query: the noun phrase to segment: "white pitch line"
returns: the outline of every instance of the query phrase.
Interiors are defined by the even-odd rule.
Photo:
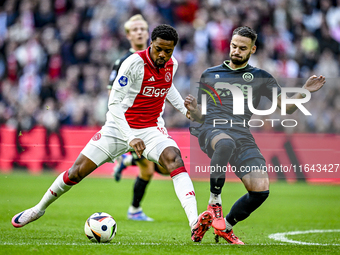
[[[20,246],[39,245],[37,246],[51,245],[60,246],[58,245],[73,246],[83,246],[104,245],[127,246],[183,246],[188,245],[185,243],[173,243],[175,244],[167,243],[143,243],[145,242],[137,243],[128,243],[116,242],[100,244],[98,243],[56,243],[52,242],[36,243],[14,242],[16,243],[10,242],[0,242],[0,246],[6,246],[6,245],[10,246],[14,245],[16,246]],[[340,244],[331,244],[313,243],[291,240],[285,236],[313,233],[323,233],[340,232],[340,229],[335,229],[333,230],[319,230],[297,231],[287,232],[271,234],[268,237],[277,241],[284,242],[282,243],[269,243],[249,244],[245,244],[251,246],[260,246],[283,245],[287,245],[287,243],[290,243],[304,245],[310,245],[327,246],[331,245],[336,246],[340,246]],[[227,243],[218,243],[216,244],[212,243],[207,243],[199,244],[195,244],[196,245],[210,246],[221,245],[231,245]]]
[[[271,239],[273,239],[277,241],[290,243],[304,245],[308,245],[325,246],[329,246],[331,245],[336,246],[340,246],[340,244],[331,244],[315,243],[305,242],[292,240],[287,237],[288,236],[292,235],[296,235],[312,233],[323,233],[340,232],[340,229],[331,229],[329,230],[315,230],[299,231],[295,231],[279,233],[272,234],[268,236]]]
[[[48,245],[59,246],[57,245],[74,246],[87,246],[104,245],[125,246],[184,246],[188,244],[184,243],[177,243],[173,244],[167,243],[143,243],[145,242],[137,243],[123,243],[119,242],[105,243],[90,243],[92,242],[86,243],[46,243],[48,242],[42,243],[21,243],[5,242],[1,243],[0,241],[0,246],[13,246],[13,245],[17,246],[36,245],[41,246]],[[214,246],[215,245],[231,245],[227,243],[210,244],[208,243],[206,244],[196,244],[199,245],[210,245]]]
[[[42,243],[27,243],[23,242],[21,243],[5,242],[1,243],[0,241],[0,246],[30,246],[28,245],[35,246],[43,246],[47,245],[58,246],[87,246],[104,245],[125,246],[188,246],[188,244],[186,243],[173,243],[175,244],[167,243],[123,243],[119,242],[105,243],[99,244],[101,243],[91,243],[93,242],[85,243],[46,243],[48,242]],[[193,245],[198,246],[230,246],[231,244],[225,242],[223,243],[193,243]],[[264,246],[281,245],[285,246],[288,244],[284,243],[260,243],[256,244],[245,244],[248,246]]]

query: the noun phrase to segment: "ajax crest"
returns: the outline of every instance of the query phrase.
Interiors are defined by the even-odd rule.
[[[93,141],[98,141],[101,137],[101,132],[100,134],[99,132],[95,134],[92,138]]]
[[[171,76],[170,72],[167,72],[165,75],[165,80],[166,82],[170,82],[171,78]]]

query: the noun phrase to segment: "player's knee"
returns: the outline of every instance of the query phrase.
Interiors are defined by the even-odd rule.
[[[171,170],[176,169],[182,166],[184,166],[184,163],[182,159],[180,154],[178,153],[174,153],[174,155],[173,153],[169,159],[168,170]]]
[[[254,191],[259,192],[269,190],[269,179],[265,177],[261,176],[252,177],[253,173],[254,172],[251,172],[243,177],[242,180],[245,186],[248,191]]]
[[[236,147],[236,145],[233,139],[227,138],[229,139],[222,139],[218,141],[215,145],[215,152],[220,153],[227,152],[225,151],[230,151],[232,152]]]
[[[69,173],[68,176],[70,180],[78,183],[79,182],[94,170],[97,168],[97,165],[89,159],[81,154],[79,156],[68,172]]]
[[[80,182],[84,177],[82,177],[80,173],[80,169],[79,165],[74,165],[69,169],[68,174],[68,178],[72,181],[76,182]]]
[[[177,148],[171,147],[167,147],[163,152],[160,159],[160,163],[166,168],[169,173],[174,170],[180,167],[184,166],[184,163],[181,156],[180,152]]]

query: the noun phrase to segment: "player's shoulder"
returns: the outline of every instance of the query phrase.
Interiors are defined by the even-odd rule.
[[[135,53],[133,54],[131,54],[128,56],[127,57],[122,64],[129,65],[144,65],[144,60],[139,54]]]
[[[222,71],[226,69],[223,68],[223,64],[221,64],[219,65],[207,68],[202,74],[202,76],[209,76],[210,74],[214,74]]]
[[[263,69],[256,67],[252,66],[248,64],[247,69],[246,67],[244,71],[249,72],[250,72],[258,77],[269,78],[273,77],[270,73]]]
[[[176,58],[172,55],[172,58],[171,56],[170,61],[174,64],[172,65],[178,66],[178,62]]]
[[[126,60],[122,62],[120,69],[119,69],[123,76],[132,77],[136,77],[141,75],[144,70],[144,67],[145,63],[143,59],[143,58],[140,57],[139,54],[135,53],[135,54],[130,55]]]

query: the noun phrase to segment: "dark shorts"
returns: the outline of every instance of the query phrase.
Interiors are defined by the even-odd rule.
[[[215,129],[211,129],[201,130],[201,131],[198,137],[201,150],[207,154],[211,158],[214,151],[211,146],[211,142],[214,137],[222,133],[229,135],[234,141],[236,145],[236,147],[233,153],[229,162],[230,165],[236,167],[237,171],[235,173],[240,179],[246,174],[252,171],[250,166],[259,166],[257,167],[265,166],[266,163],[264,158],[255,142],[254,137],[250,134],[241,134],[232,130]],[[244,167],[248,165],[250,167]]]
[[[266,161],[262,158],[252,158],[244,160],[240,165],[235,166],[236,169],[235,173],[237,177],[241,179],[247,174],[253,171],[264,170],[265,172],[267,168],[264,168],[262,167],[266,165]]]

